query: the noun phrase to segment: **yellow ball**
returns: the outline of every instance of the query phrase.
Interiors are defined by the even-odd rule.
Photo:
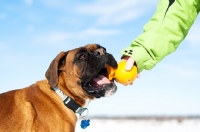
[[[118,67],[119,68],[115,69],[108,65],[106,66],[108,73],[108,79],[111,80],[114,78],[117,82],[122,84],[125,85],[132,84],[135,79],[136,78],[138,73],[137,71],[137,67],[135,65],[130,71],[126,71],[125,69],[126,63],[126,61],[121,61],[120,63],[119,61]]]
[[[132,84],[135,79],[136,78],[138,73],[137,72],[137,68],[135,65],[130,71],[126,71],[125,69],[126,63],[126,61],[121,61],[120,63],[119,61],[118,67],[115,72],[114,79],[115,77],[116,81],[124,85]]]

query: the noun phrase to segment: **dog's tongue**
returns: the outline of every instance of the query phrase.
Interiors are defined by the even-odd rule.
[[[90,83],[92,86],[98,87],[104,84],[109,84],[110,82],[106,77],[102,75],[98,75],[98,76],[91,80]]]

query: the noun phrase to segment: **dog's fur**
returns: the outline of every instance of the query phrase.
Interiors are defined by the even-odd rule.
[[[47,79],[39,81],[29,87],[0,94],[0,132],[74,132],[77,119],[77,117],[75,113],[64,105],[61,97],[56,94],[51,88],[58,87],[64,93],[68,96],[72,98],[76,103],[83,107],[88,99],[91,100],[95,98],[98,98],[112,95],[116,90],[116,86],[112,80],[109,84],[102,84],[99,87],[98,83],[95,83],[96,86],[91,85],[91,80],[97,76],[105,65],[109,65],[115,68],[117,67],[117,63],[112,55],[106,52],[105,48],[99,45],[95,44],[91,44],[64,52],[59,53],[56,57],[51,63],[45,75]]]

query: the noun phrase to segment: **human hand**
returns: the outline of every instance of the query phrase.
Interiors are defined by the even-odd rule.
[[[128,56],[124,56],[121,61],[127,61],[125,68],[126,71],[130,71],[133,67],[135,63],[134,59],[132,57]],[[138,79],[140,75],[138,73],[137,77]]]

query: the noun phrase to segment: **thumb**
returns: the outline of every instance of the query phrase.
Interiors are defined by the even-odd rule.
[[[129,71],[133,68],[134,64],[134,60],[130,57],[129,57],[126,63],[125,69],[128,71]]]

